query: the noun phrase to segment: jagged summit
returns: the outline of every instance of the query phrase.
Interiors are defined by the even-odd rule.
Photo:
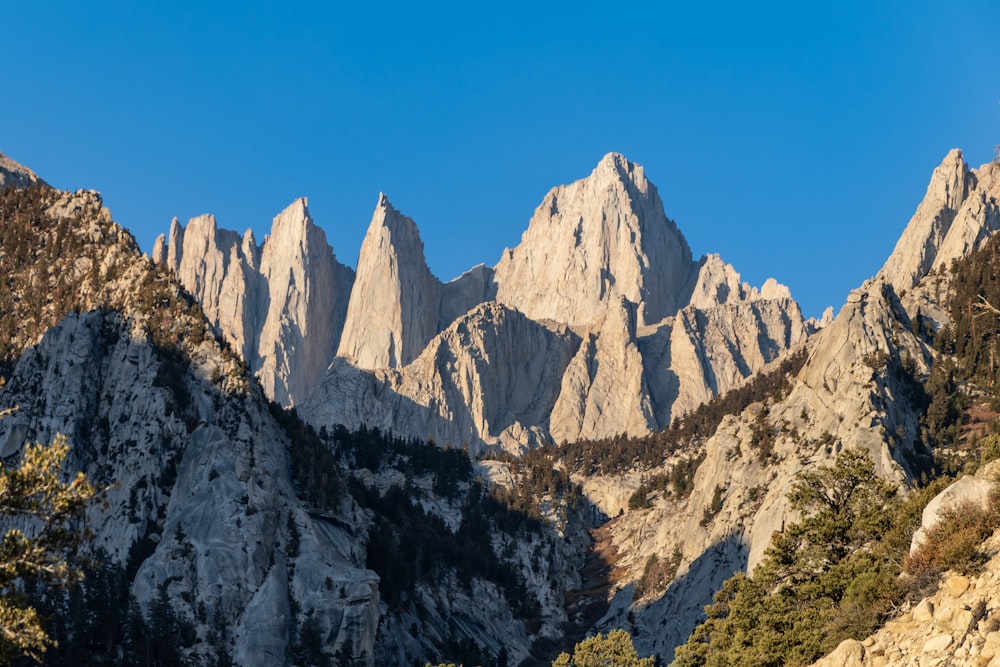
[[[588,177],[571,184],[551,189],[537,209],[517,248],[506,250],[496,268],[497,298],[534,318],[554,320],[574,325],[586,325],[602,320],[606,310],[619,295],[640,306],[639,324],[657,322],[687,303],[685,289],[692,271],[692,254],[682,234],[666,215],[655,187],[645,177],[644,170],[616,153],[607,154]]]
[[[308,200],[304,197],[295,200],[273,219],[271,230],[259,247],[249,228],[243,235],[218,227],[214,216],[204,215],[191,219],[185,228],[174,218],[167,238],[157,238],[152,255],[154,261],[164,264],[176,273],[183,285],[199,300],[206,315],[240,353],[260,379],[268,396],[285,404],[293,404],[303,399],[334,356],[340,337],[353,275],[352,270],[338,263],[322,229],[315,224],[308,210]]]
[[[360,250],[355,281],[348,307],[343,335],[337,355],[346,357],[359,367],[369,369],[398,367],[411,362],[438,331],[438,315],[441,297],[441,284],[431,273],[425,260],[422,241],[415,222],[394,208],[385,194],[380,194],[372,219]]]
[[[477,266],[444,285],[429,271],[418,226],[380,192],[359,253],[356,275],[337,263],[326,239],[309,215],[307,200],[298,198],[275,218],[272,230],[258,249],[251,236],[222,231],[208,219],[195,219],[185,228],[173,221],[168,241],[159,241],[153,257],[175,270],[217,327],[242,351],[271,399],[300,406],[318,425],[325,420],[356,424],[377,420],[395,431],[425,437],[429,420],[442,418],[432,401],[442,401],[440,382],[451,376],[453,367],[476,363],[477,349],[465,349],[461,336],[442,347],[440,336],[484,303],[495,301],[553,332],[572,330],[579,339],[558,370],[564,375],[546,390],[552,417],[529,410],[509,417],[524,428],[493,430],[478,420],[437,432],[439,443],[448,435],[467,441],[472,450],[487,443],[515,450],[552,439],[598,438],[623,432],[638,435],[665,427],[675,417],[737,384],[811,333],[787,288],[770,279],[760,289],[742,282],[738,272],[715,254],[695,261],[682,234],[666,214],[656,189],[641,166],[610,152],[581,180],[551,189],[537,209],[517,247],[506,251],[496,267]],[[374,383],[381,391],[410,392],[403,401],[370,398],[360,405],[354,395],[326,385],[351,379],[366,385],[365,372],[384,379],[410,366],[406,388]],[[448,395],[451,413],[488,413],[508,404],[488,387],[480,397]],[[384,419],[371,417],[372,401],[386,405]],[[509,365],[507,343],[502,344],[495,363]],[[426,350],[448,348],[448,356],[424,358]],[[330,402],[319,410],[311,394],[326,396]],[[622,388],[635,396],[622,403]],[[516,335],[504,327],[499,336]]]
[[[37,184],[46,184],[32,170],[18,163],[2,153],[0,153],[0,187],[10,186],[19,187],[24,187]]]
[[[977,169],[971,169],[965,161],[961,149],[952,149],[933,173],[924,197],[893,250],[878,275],[899,292],[910,289],[932,270],[943,267],[977,247],[994,231],[1000,228],[1000,166],[990,162]]]
[[[269,236],[279,236],[289,234],[295,236],[300,236],[310,231],[310,227],[315,226],[308,209],[308,197],[299,197],[292,201],[274,220]]]
[[[630,161],[622,154],[615,152],[609,152],[599,161],[592,174],[599,182],[604,179],[613,179],[623,182],[629,182],[635,185],[637,189],[644,193],[648,192],[649,182],[645,176],[644,167]]]

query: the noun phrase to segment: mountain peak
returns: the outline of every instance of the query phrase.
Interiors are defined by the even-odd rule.
[[[932,268],[944,266],[973,249],[994,230],[1000,227],[993,198],[998,186],[989,177],[980,182],[980,171],[984,176],[989,169],[971,170],[964,160],[962,150],[952,149],[934,170],[923,199],[899,239],[893,251],[880,271],[879,276],[899,292],[913,288]]]
[[[646,179],[643,168],[614,153],[607,154],[588,177],[551,190],[537,209],[518,246],[506,252],[497,267],[498,299],[532,317],[585,326],[602,320],[611,299],[621,295],[640,306],[639,323],[648,324],[662,320],[688,301],[682,293],[694,268],[689,247],[674,223],[667,218],[655,187]]]
[[[385,193],[379,193],[378,199],[371,223],[366,234],[366,238],[373,234],[380,234],[382,229],[386,229],[394,237],[400,237],[400,241],[416,243],[422,258],[423,248],[423,243],[420,237],[418,227],[414,221],[394,207]]]
[[[624,155],[614,152],[608,152],[600,161],[593,171],[589,180],[593,180],[602,186],[612,182],[618,182],[634,186],[644,196],[648,195],[650,182],[646,179],[643,167],[628,160]]]
[[[413,360],[437,331],[441,284],[431,273],[426,263],[423,244],[416,223],[393,207],[385,193],[380,193],[372,219],[362,243],[358,261],[356,278],[348,306],[344,331],[337,354],[349,358],[360,368],[372,369],[403,366]]]
[[[0,187],[8,186],[21,187],[25,187],[38,184],[46,184],[33,171],[11,159],[4,154],[0,152]]]

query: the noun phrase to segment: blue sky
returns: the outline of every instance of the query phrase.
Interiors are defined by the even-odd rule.
[[[446,281],[477,263],[494,264],[505,247],[515,245],[548,188],[586,176],[605,152],[616,151],[643,165],[696,255],[717,251],[754,285],[771,275],[789,285],[809,316],[843,303],[847,292],[878,270],[922,196],[931,172],[951,147],[961,147],[973,167],[992,159],[1000,136],[1000,3],[990,0],[959,2],[847,2],[833,3],[314,3],[90,2],[14,3],[4,7],[0,28],[5,62],[0,97],[0,151],[31,167],[57,187],[99,189],[118,221],[131,229],[145,251],[171,220],[211,211],[224,227],[266,234],[272,217],[296,197],[305,196],[340,260],[353,266],[380,190],[420,226],[431,271]]]

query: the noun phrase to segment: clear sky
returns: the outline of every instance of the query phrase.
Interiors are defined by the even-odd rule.
[[[129,2],[6,2],[1,14],[0,150],[62,189],[98,189],[119,222],[131,229],[146,252],[171,219],[213,212],[223,227],[266,234],[273,216],[298,196],[309,196],[311,210],[341,261],[353,266],[380,190],[419,225],[431,271],[446,281],[477,263],[495,264],[504,247],[515,245],[548,188],[587,176],[605,152],[617,151],[643,166],[696,255],[716,251],[755,285],[770,275],[789,285],[809,316],[842,304],[848,292],[880,268],[924,192],[931,172],[951,147],[961,147],[973,167],[993,158],[1000,132],[1000,1],[745,2],[531,3]]]

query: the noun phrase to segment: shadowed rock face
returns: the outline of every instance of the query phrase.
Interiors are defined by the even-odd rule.
[[[204,344],[192,371],[171,377],[171,386],[162,386],[164,353],[131,333],[116,314],[72,314],[23,356],[0,396],[0,404],[23,406],[13,418],[0,424],[0,438],[6,450],[18,449],[23,441],[48,441],[57,433],[67,433],[73,445],[71,467],[84,470],[102,491],[103,505],[92,508],[88,525],[95,535],[88,548],[107,563],[124,569],[142,542],[155,539],[151,553],[139,561],[130,589],[141,609],[150,609],[162,591],[175,613],[196,627],[214,617],[225,622],[221,630],[236,662],[247,665],[282,664],[290,643],[291,600],[305,617],[315,618],[330,642],[372,652],[379,614],[378,578],[364,567],[363,552],[352,533],[363,525],[348,513],[336,518],[341,527],[334,528],[310,514],[297,497],[289,477],[288,438],[268,414],[259,392],[246,395],[225,392],[205,378],[226,364],[215,346]],[[331,580],[348,593],[349,602],[322,583]],[[298,539],[298,553],[289,554],[288,543]],[[212,662],[209,653],[199,659]]]
[[[486,446],[501,446],[513,451],[549,442],[548,429],[549,414],[558,394],[559,382],[579,344],[579,339],[564,327],[549,329],[493,301],[476,307],[434,338],[415,361],[400,369],[363,370],[344,359],[337,359],[329,370],[326,378],[299,410],[316,424],[342,423],[350,427],[365,425],[432,439],[440,445],[467,446],[472,454]]]
[[[224,651],[236,663],[250,665],[284,664],[298,625],[308,617],[331,648],[363,661],[374,649],[380,605],[377,576],[366,568],[362,536],[366,523],[349,501],[317,518],[298,497],[293,486],[289,434],[273,417],[262,394],[246,375],[240,360],[209,333],[199,311],[191,307],[179,284],[142,257],[132,236],[116,225],[95,192],[60,193],[45,189],[33,194],[4,192],[32,209],[31,225],[7,217],[0,226],[0,245],[9,249],[14,235],[31,238],[24,251],[4,255],[4,272],[20,279],[41,239],[67,251],[49,257],[51,275],[67,281],[66,289],[51,289],[46,312],[63,314],[39,336],[7,343],[6,352],[16,360],[0,390],[0,407],[20,407],[0,422],[0,451],[14,457],[26,442],[48,442],[61,432],[71,445],[66,472],[82,470],[100,491],[100,501],[89,507],[87,526],[94,536],[83,546],[121,587],[110,605],[131,594],[148,620],[151,607],[162,602],[200,637],[216,637],[182,649],[196,664],[214,664]],[[8,298],[3,306],[23,323],[40,316],[29,301]],[[214,222],[206,218],[199,223],[210,229]],[[100,594],[101,584],[87,591]]]

